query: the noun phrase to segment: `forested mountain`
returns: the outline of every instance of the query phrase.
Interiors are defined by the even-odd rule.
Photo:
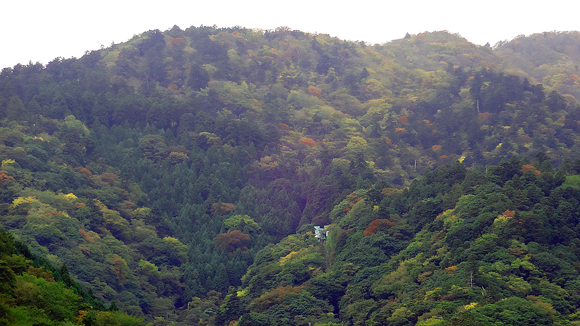
[[[576,321],[578,260],[576,256],[580,119],[577,67],[580,36],[577,32],[539,34],[481,47],[448,32],[421,33],[380,45],[371,45],[281,28],[271,31],[200,26],[182,30],[176,26],[169,31],[148,31],[124,43],[89,52],[80,58],[58,58],[46,65],[32,64],[3,69],[0,75],[0,221],[5,229],[50,266],[65,266],[79,292],[94,293],[90,298],[156,325],[180,324],[187,325],[304,325],[313,324],[378,325],[474,325],[497,321],[506,324],[564,324]],[[8,289],[3,294],[3,313],[14,319],[21,304]],[[321,244],[312,236],[313,225],[330,225],[328,242]],[[34,283],[35,273],[12,268],[18,281]],[[91,325],[92,318],[77,320]]]

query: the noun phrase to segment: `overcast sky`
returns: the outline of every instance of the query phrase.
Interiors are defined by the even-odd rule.
[[[561,31],[580,30],[580,20],[577,13],[580,5],[570,0],[535,1],[505,0],[471,1],[460,0],[354,1],[301,0],[283,1],[268,0],[222,1],[171,0],[163,1],[104,0],[98,1],[66,0],[0,0],[0,29],[0,68],[13,66],[18,63],[39,62],[45,64],[59,56],[67,58],[82,56],[86,51],[126,41],[134,35],[153,29],[167,30],[176,24],[183,29],[191,26],[214,25],[220,27],[241,26],[251,28],[273,29],[279,26],[286,26],[307,32],[317,32],[345,39],[366,41],[372,43],[383,43],[404,37],[405,33],[417,34],[421,32],[445,30],[460,34],[470,42],[481,45],[487,42],[491,44],[523,34],[527,35],[547,31]]]

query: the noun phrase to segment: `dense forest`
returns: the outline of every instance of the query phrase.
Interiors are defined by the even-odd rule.
[[[428,31],[376,46],[283,28],[272,30],[199,26],[182,30],[176,26],[166,31],[148,31],[123,43],[88,52],[80,58],[57,58],[46,65],[29,63],[0,71],[0,222],[5,232],[0,234],[0,324],[171,325],[580,325],[580,228],[580,133],[579,32],[552,32],[520,37],[491,46],[477,46],[455,34]],[[322,242],[314,235],[314,226],[327,226],[328,238]]]

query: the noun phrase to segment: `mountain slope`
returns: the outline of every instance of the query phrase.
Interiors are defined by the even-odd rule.
[[[57,58],[45,67],[35,64],[4,69],[0,75],[1,218],[2,226],[58,266],[65,262],[80,285],[107,303],[114,301],[125,311],[144,318],[187,323],[200,320],[221,325],[242,312],[223,312],[220,306],[238,298],[231,287],[247,288],[255,267],[243,278],[249,266],[259,261],[261,249],[299,231],[303,234],[313,225],[337,224],[336,243],[344,252],[308,252],[309,260],[283,264],[288,269],[278,282],[305,275],[305,265],[326,274],[332,259],[352,260],[340,278],[336,293],[364,278],[354,266],[371,268],[377,276],[392,272],[387,262],[432,220],[430,214],[452,209],[463,194],[449,184],[438,188],[424,184],[418,194],[408,192],[429,177],[431,169],[457,161],[474,170],[485,170],[511,156],[545,157],[560,166],[580,157],[578,146],[579,109],[570,94],[557,94],[558,86],[537,84],[537,77],[523,79],[506,73],[515,62],[500,44],[495,48],[475,46],[459,36],[443,32],[424,33],[376,46],[280,28],[272,31],[205,27],[146,32],[124,43],[91,52],[78,59]],[[311,302],[329,301],[321,310],[298,309],[307,322],[334,322],[351,319],[343,308],[367,295],[340,304],[332,297],[295,288],[284,288],[272,293]],[[398,193],[409,187],[406,194],[423,199],[450,192],[443,204],[426,201],[413,211]],[[366,230],[374,220],[380,220],[366,233],[382,229],[386,235],[372,241],[354,230]],[[449,182],[460,183],[466,171],[453,164]],[[358,240],[344,243],[352,231],[370,256],[358,259]],[[268,289],[260,287],[242,300],[257,299]],[[272,307],[264,302],[255,312],[260,314]],[[558,60],[545,63],[555,70]],[[534,163],[540,174],[548,172]],[[452,318],[450,311],[439,318]],[[573,45],[573,32],[567,40]]]
[[[351,198],[360,196],[355,205],[338,205],[331,226],[331,236],[326,244],[318,244],[311,233],[288,237],[275,246],[265,248],[261,251],[243,279],[243,290],[237,294],[245,309],[230,317],[239,319],[241,325],[256,324],[248,320],[262,320],[262,325],[284,325],[301,324],[301,319],[284,317],[302,299],[291,295],[291,289],[300,295],[326,301],[334,306],[333,314],[324,315],[319,312],[302,313],[308,322],[321,322],[330,315],[346,325],[482,325],[497,322],[513,325],[547,325],[576,323],[578,292],[575,285],[579,277],[577,262],[577,222],[578,174],[565,177],[566,169],[554,171],[544,157],[539,157],[533,162],[513,158],[489,169],[486,174],[476,170],[467,171],[459,164],[438,168],[404,191],[394,192],[386,188],[376,196],[373,188],[354,194]],[[419,229],[410,241],[404,234],[414,227]],[[331,262],[325,266],[320,253],[325,251]],[[570,173],[577,173],[578,162],[568,167]]]

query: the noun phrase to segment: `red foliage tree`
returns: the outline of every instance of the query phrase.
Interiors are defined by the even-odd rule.
[[[484,113],[479,113],[478,116],[479,120],[483,122],[487,121],[487,120],[490,115],[490,113],[488,112],[482,112]]]
[[[248,249],[247,245],[249,241],[250,237],[249,235],[245,234],[238,230],[234,230],[227,233],[218,234],[214,240],[215,245],[220,248],[225,249],[230,253],[236,251],[239,247],[243,251],[247,251]]]
[[[408,119],[407,116],[402,116],[398,119],[399,123],[407,124],[408,123]]]
[[[373,221],[372,221],[367,229],[364,230],[363,233],[364,236],[368,236],[376,233],[378,229],[380,223],[384,221],[385,222],[386,222],[389,227],[391,227],[395,224],[394,223],[387,219],[377,219]]]
[[[172,47],[178,46],[182,46],[185,45],[185,40],[182,38],[174,38],[169,41],[169,45]]]
[[[344,209],[344,211],[348,213],[354,205],[360,201],[361,199],[362,201],[362,197],[357,197],[359,198],[356,198],[350,201],[349,206]]]

